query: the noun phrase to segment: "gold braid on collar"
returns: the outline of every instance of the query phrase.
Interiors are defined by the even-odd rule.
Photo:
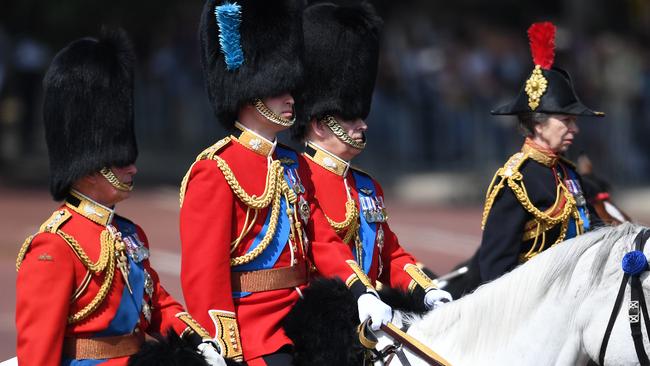
[[[551,153],[547,153],[534,147],[532,142],[528,142],[530,141],[526,139],[526,143],[522,147],[521,151],[525,154],[531,159],[547,167],[551,167],[555,165],[558,159],[557,155],[548,155]]]

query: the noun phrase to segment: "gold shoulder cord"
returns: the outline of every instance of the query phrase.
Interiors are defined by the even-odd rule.
[[[556,202],[551,208],[544,212],[535,207],[528,196],[523,180],[523,176],[519,170],[522,163],[528,158],[528,154],[518,153],[510,158],[504,167],[498,169],[491,183],[486,195],[486,201],[482,218],[482,229],[484,229],[490,210],[498,194],[505,184],[511,189],[524,209],[532,215],[537,223],[537,235],[531,249],[522,257],[525,260],[529,259],[544,249],[545,241],[544,231],[558,224],[562,223],[560,234],[552,246],[564,240],[568,226],[568,222],[569,216],[573,216],[579,224],[579,214],[576,209],[576,204],[572,195],[561,181],[556,188]],[[551,216],[550,213],[554,211],[555,207],[559,204],[561,195],[566,200],[563,208],[559,215]],[[540,247],[536,248],[539,242],[540,233],[542,238]],[[580,227],[577,232],[581,232]],[[498,178],[498,182],[495,186],[495,184]]]
[[[195,163],[202,160],[209,159],[213,159],[216,153],[229,143],[231,141],[231,137],[225,137],[206,149],[201,152],[197,157],[184,176],[181,183],[180,192],[179,196],[180,206],[182,207],[183,202],[187,185],[191,171]]]
[[[359,227],[358,219],[359,213],[357,209],[356,204],[353,199],[348,199],[345,206],[346,206],[345,218],[342,222],[337,222],[331,219],[326,214],[326,218],[331,227],[338,233],[341,233],[347,229],[347,231],[343,240],[347,244],[349,244],[354,235],[357,234],[357,230]]]
[[[16,271],[18,272],[26,254],[33,239],[37,234],[34,234],[25,239],[25,240],[21,246],[17,257],[16,264]]]
[[[113,281],[115,265],[115,251],[116,239],[105,228],[100,235],[100,253],[98,261],[94,264],[74,237],[66,233],[59,229],[61,225],[72,216],[67,210],[63,209],[54,213],[50,219],[43,224],[39,230],[39,233],[48,232],[60,236],[72,250],[88,271],[82,282],[71,297],[71,301],[77,300],[90,283],[91,272],[98,276],[106,270],[104,280],[98,292],[90,303],[76,313],[67,317],[68,324],[76,323],[86,318],[98,308],[107,296]],[[25,240],[19,252],[16,267],[18,271],[31,242],[36,235],[32,235]]]
[[[101,234],[101,252],[100,257],[97,263],[92,263],[86,254],[75,239],[71,236],[61,231],[57,232],[68,244],[73,250],[84,266],[98,275],[106,269],[106,273],[102,284],[98,292],[90,303],[76,313],[68,317],[68,324],[76,323],[84,319],[94,312],[99,307],[106,297],[109,291],[113,281],[115,265],[114,255],[115,247],[115,239],[107,230],[103,230]]]
[[[103,282],[97,294],[88,305],[76,313],[68,317],[68,324],[76,323],[86,318],[97,309],[106,297],[109,291],[113,280],[115,263],[114,258],[114,240],[107,230],[104,230],[101,235],[101,252],[99,260],[95,263],[93,263],[75,239],[71,236],[59,230],[56,232],[71,248],[75,254],[86,268],[98,275],[107,268],[107,271]],[[30,236],[25,242],[19,254],[19,261],[17,261],[17,270],[18,270],[29,244],[34,236]],[[88,275],[86,275],[82,284],[75,292],[72,299],[76,300],[89,284]]]
[[[216,162],[230,188],[240,201],[245,204],[248,208],[256,211],[252,222],[248,223],[248,215],[242,232],[235,241],[231,242],[231,253],[252,226],[257,215],[257,210],[264,209],[270,206],[271,213],[267,232],[257,247],[251,252],[239,257],[231,258],[231,266],[241,265],[250,262],[260,255],[269,245],[275,234],[280,213],[282,195],[287,198],[287,205],[296,204],[297,198],[295,193],[289,186],[284,178],[284,170],[279,160],[273,160],[267,172],[264,191],[261,196],[249,195],[239,183],[233,172],[225,160],[215,154],[230,141],[231,137],[226,137],[197,156],[195,163],[201,160],[211,159]],[[183,179],[181,186],[180,197],[181,207],[183,201],[190,173],[192,168],[190,168]],[[288,208],[286,213],[291,217],[295,210]],[[299,223],[292,220],[292,226]]]
[[[60,209],[54,212],[53,212],[51,216],[39,227],[39,231],[35,234],[28,237],[22,244],[17,257],[16,262],[16,271],[18,272],[26,254],[35,236],[41,233],[47,232],[52,233],[56,233],[61,226],[69,219],[73,216],[67,209]]]
[[[492,180],[486,193],[486,200],[482,216],[481,229],[484,229],[487,219],[489,213],[496,197],[500,191],[504,186],[505,181],[518,172],[519,168],[528,157],[520,152],[519,152],[508,159],[505,165],[497,170]],[[498,183],[496,184],[498,178]]]

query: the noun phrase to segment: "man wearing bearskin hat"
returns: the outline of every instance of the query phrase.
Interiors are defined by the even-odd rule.
[[[534,23],[528,30],[532,55],[535,67],[514,101],[493,111],[493,115],[517,115],[525,140],[521,150],[508,159],[504,166],[498,169],[487,192],[482,221],[483,234],[480,247],[470,263],[470,272],[456,283],[450,283],[450,291],[456,295],[472,290],[481,283],[495,279],[550,247],[592,229],[600,220],[586,199],[590,194],[583,190],[582,180],[573,163],[563,157],[579,132],[577,117],[603,117],[604,113],[591,110],[582,103],[576,94],[569,74],[564,70],[554,66],[556,28],[551,22]]]
[[[307,144],[305,156],[310,170],[310,179],[329,223],[345,243],[350,246],[359,265],[375,285],[378,280],[383,284],[409,292],[418,291],[429,309],[451,299],[448,293],[436,288],[433,282],[416,264],[415,259],[400,246],[397,237],[389,228],[382,189],[378,182],[364,172],[350,166],[350,161],[364,150],[365,144],[366,118],[369,112],[377,69],[381,20],[367,1],[346,1],[337,3],[316,3],[306,8],[303,18],[303,27],[305,47],[305,82],[298,99],[299,122],[294,129],[294,136]]]
[[[143,343],[146,334],[158,337],[172,330],[195,342],[204,356],[214,365],[225,364],[206,333],[161,286],[158,276],[149,263],[149,245],[142,228],[115,213],[115,204],[129,197],[136,169],[137,148],[134,131],[133,80],[134,54],[124,32],[104,32],[99,39],[87,38],[74,41],[56,55],[44,79],[44,121],[50,164],[50,189],[54,199],[63,203],[21,247],[17,261],[16,306],[17,356],[20,365],[126,365],[129,356],[136,353]]]
[[[313,188],[307,178],[307,162],[293,150],[277,143],[276,134],[289,128],[294,123],[294,93],[302,79],[302,0],[265,1],[248,0],[232,3],[210,0],[204,6],[199,30],[204,74],[208,95],[218,121],[234,133],[201,152],[181,184],[181,212],[180,223],[182,247],[181,281],[188,310],[203,324],[210,324],[208,331],[220,346],[226,358],[246,361],[250,366],[291,364],[292,343],[281,328],[282,320],[296,302],[308,281],[308,275],[314,268],[324,275],[342,278],[355,295],[363,318],[371,317],[376,327],[392,319],[391,309],[377,298],[370,281],[354,260],[352,253],[331,228],[312,194]]]

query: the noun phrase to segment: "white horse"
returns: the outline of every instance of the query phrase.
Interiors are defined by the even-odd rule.
[[[549,249],[506,275],[477,289],[474,293],[446,305],[419,318],[403,317],[405,323],[411,323],[407,333],[426,345],[449,362],[453,366],[476,365],[585,365],[590,359],[597,360],[603,338],[623,274],[620,262],[626,253],[632,250],[635,236],[643,228],[632,224],[623,224],[617,227],[604,228],[575,238]],[[639,365],[630,331],[626,306],[630,296],[630,289],[628,284],[622,309],[619,313],[608,344],[604,365]],[[650,288],[647,271],[641,277],[644,295],[649,301]],[[427,364],[407,350],[405,355],[412,366]],[[378,350],[391,341],[381,335]],[[649,349],[646,329],[643,339],[645,350]],[[402,365],[395,356],[389,365]],[[650,259],[650,243],[643,250]],[[396,321],[404,314],[397,314]]]

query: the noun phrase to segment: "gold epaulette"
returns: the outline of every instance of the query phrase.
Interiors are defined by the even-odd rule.
[[[40,227],[38,232],[28,237],[23,243],[20,248],[16,262],[16,270],[18,271],[21,265],[34,237],[40,233],[47,232],[52,233],[56,233],[63,224],[72,217],[71,213],[65,209],[61,209],[54,212]]]
[[[211,146],[202,151],[196,158],[184,176],[181,183],[180,190],[179,198],[180,206],[182,206],[189,177],[194,164],[202,160],[213,160],[216,154],[223,148],[231,142],[231,137],[229,136],[220,140]]]
[[[496,197],[505,184],[507,180],[513,179],[518,180],[523,179],[519,170],[522,164],[528,159],[528,155],[522,152],[518,152],[510,157],[504,165],[504,166],[497,170],[492,180],[486,193],[486,199],[482,217],[481,228],[484,228],[490,211]]]

